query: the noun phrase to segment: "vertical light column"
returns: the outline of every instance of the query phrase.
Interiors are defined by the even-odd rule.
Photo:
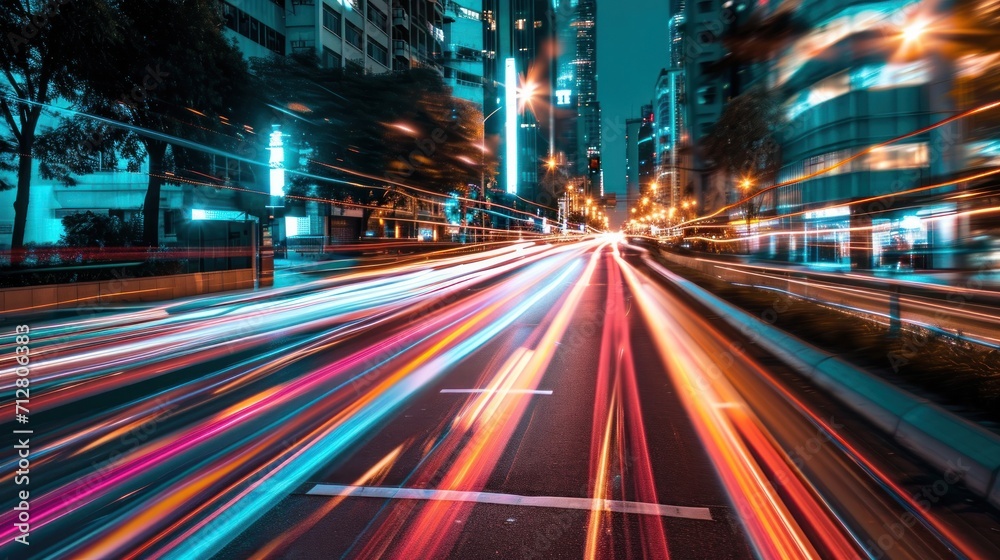
[[[505,62],[505,93],[506,99],[505,103],[506,125],[506,191],[511,194],[517,194],[518,174],[518,126],[517,117],[518,113],[517,94],[517,77],[516,62],[514,58],[508,58]]]
[[[283,206],[283,198],[285,194],[285,183],[284,152],[282,135],[279,124],[273,124],[269,139],[270,188],[271,202],[271,206]]]

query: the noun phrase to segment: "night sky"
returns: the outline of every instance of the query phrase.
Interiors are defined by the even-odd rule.
[[[625,119],[638,117],[641,106],[651,102],[656,79],[660,70],[668,64],[668,0],[615,0],[611,1],[599,1],[597,18],[598,36],[598,93],[603,113],[603,147],[602,154],[606,192],[618,193],[620,210],[624,208],[625,178]],[[621,222],[612,217],[612,224]]]

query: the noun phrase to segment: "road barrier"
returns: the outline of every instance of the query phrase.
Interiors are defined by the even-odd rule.
[[[154,277],[126,278],[64,284],[9,288],[0,290],[0,313],[44,311],[75,308],[112,303],[141,302],[159,301],[231,290],[251,289],[255,286],[252,269],[182,274]]]
[[[726,322],[747,336],[889,435],[893,440],[948,476],[960,477],[968,489],[1000,510],[1000,435],[968,421],[930,402],[863,371],[831,354],[809,345],[737,308],[690,281],[678,276],[651,260],[646,261],[653,269],[715,312]],[[666,259],[673,261],[677,255],[661,252]]]

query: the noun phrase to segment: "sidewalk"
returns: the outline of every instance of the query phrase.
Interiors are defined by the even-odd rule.
[[[321,274],[341,272],[355,266],[359,260],[355,258],[345,258],[334,260],[320,260],[298,257],[274,260],[274,287],[288,287],[317,279]]]

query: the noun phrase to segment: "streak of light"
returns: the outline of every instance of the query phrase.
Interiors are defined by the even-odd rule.
[[[250,560],[262,560],[272,557],[282,550],[286,550],[289,545],[314,526],[355,492],[347,492],[327,502],[313,512],[305,519],[296,523],[293,529],[278,536],[259,550],[254,553]],[[374,465],[353,483],[352,486],[359,487],[382,481],[388,473],[389,469],[404,451],[405,443],[396,448]]]
[[[758,553],[764,558],[820,558],[821,554],[809,540],[800,524],[768,480],[755,456],[730,413],[736,395],[721,376],[706,374],[715,370],[707,353],[698,352],[699,344],[680,335],[688,332],[668,310],[680,305],[660,289],[644,280],[619,256],[619,264],[649,327],[657,348],[692,420],[703,444],[740,516],[749,538]],[[825,546],[841,555],[856,555],[856,549],[829,520],[830,515],[819,506],[811,506],[813,514],[800,522],[810,524],[823,539]],[[785,488],[799,505],[811,505],[814,500],[812,493],[800,485]],[[767,463],[769,468],[782,468],[773,459]],[[788,474],[788,480],[795,480],[794,475]]]

